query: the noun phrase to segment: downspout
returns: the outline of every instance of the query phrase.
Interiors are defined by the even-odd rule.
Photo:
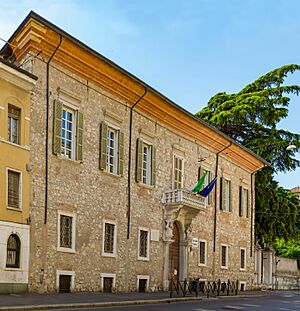
[[[131,160],[132,154],[132,146],[131,148],[132,142],[132,137],[133,117],[133,111],[135,107],[142,99],[146,94],[147,92],[147,88],[145,88],[144,94],[140,97],[130,109],[130,116],[129,135],[129,150],[128,155],[129,153],[128,170],[128,183],[127,187],[128,191],[128,199],[127,218],[127,239],[129,239],[130,235],[130,230],[131,210],[131,166],[132,158]]]
[[[253,251],[253,224],[254,218],[253,220],[254,206],[254,198],[253,181],[253,175],[256,173],[251,173],[251,203],[250,210],[251,208],[250,223],[250,227],[251,225],[250,232],[250,257],[252,257]]]
[[[217,217],[217,186],[215,186],[215,194],[214,211],[214,239],[213,250],[215,253],[216,249],[216,235]],[[217,176],[218,170],[219,154],[221,153],[232,145],[232,141],[230,141],[229,145],[224,148],[217,153],[216,156],[216,161],[215,176]]]
[[[46,64],[46,130],[45,151],[45,205],[44,224],[48,223],[47,222],[47,218],[48,200],[48,161],[49,163],[48,154],[49,130],[49,79],[50,63],[60,46],[62,42],[62,36],[63,35],[59,34],[60,38],[59,44],[58,45],[54,51]]]

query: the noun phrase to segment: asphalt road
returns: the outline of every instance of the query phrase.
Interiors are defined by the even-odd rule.
[[[217,299],[210,298],[195,302],[181,302],[165,304],[142,305],[132,306],[101,308],[80,309],[82,311],[93,311],[97,310],[106,311],[140,311],[138,310],[147,311],[165,311],[169,310],[180,311],[201,311],[234,310],[256,311],[260,310],[267,311],[300,311],[300,292],[275,292],[267,295],[263,295],[256,297],[246,297],[240,298],[236,297],[232,297]],[[66,309],[74,311],[79,309]]]

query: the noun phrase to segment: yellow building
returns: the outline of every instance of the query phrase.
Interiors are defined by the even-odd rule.
[[[30,169],[29,165],[30,149],[30,101],[31,91],[37,79],[35,76],[22,69],[21,69],[0,57],[0,186],[0,288],[0,293],[6,293],[19,292],[27,290],[28,282],[29,254],[29,237],[30,219],[29,215],[30,193]]]

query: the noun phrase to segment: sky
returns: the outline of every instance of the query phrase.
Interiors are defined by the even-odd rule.
[[[293,63],[300,64],[300,41],[298,37],[300,33],[300,1],[296,0],[147,0],[63,0],[23,0],[0,1],[0,38],[7,40],[31,9],[141,79],[190,112],[195,113],[205,106],[210,98],[218,92],[234,93],[269,71],[284,65]],[[300,98],[293,96],[289,108],[289,116],[279,124],[279,127],[300,134]],[[296,171],[277,175],[276,178],[283,187],[290,189],[300,184],[300,167]],[[300,71],[285,80],[291,84],[300,84]],[[295,157],[300,160],[299,152]]]

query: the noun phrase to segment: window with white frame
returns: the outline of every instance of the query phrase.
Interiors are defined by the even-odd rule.
[[[152,151],[151,153],[152,146],[147,144],[143,142],[143,147],[142,166],[142,182],[145,184],[151,184],[151,173]]]
[[[22,176],[20,172],[9,169],[7,169],[7,207],[10,208],[21,209],[22,186],[21,180],[21,176]]]
[[[205,175],[205,178],[203,186],[201,190],[208,186],[211,181],[211,175],[212,177],[211,171],[208,170],[201,167],[199,169],[198,179],[199,181],[201,177]],[[206,205],[210,205],[212,202],[212,191],[205,199],[205,203]]]
[[[116,225],[114,222],[105,220],[104,222],[103,233],[103,255],[114,256],[116,251]]]
[[[248,218],[249,216],[249,190],[244,188],[245,187],[240,186],[239,197],[239,216],[241,217]]]
[[[123,175],[124,165],[124,133],[118,128],[114,127],[114,125],[106,122],[101,122],[100,145],[101,145],[100,152],[99,165],[101,170],[117,175]]]
[[[246,270],[246,250],[245,248],[241,248],[240,251],[240,270]]]
[[[173,182],[173,186],[174,190],[179,189],[181,189],[183,186],[183,159],[176,156],[174,156],[174,161]]]
[[[221,177],[220,198],[220,206],[221,210],[230,212],[232,210],[231,203],[231,182],[230,180],[223,177],[222,179]]]
[[[206,241],[202,240],[199,240],[199,265],[206,265],[207,257],[207,245]]]
[[[152,144],[147,142],[140,138],[138,138],[137,141],[137,146],[136,169],[136,180],[137,182],[142,184],[154,186],[155,184],[156,175],[155,160],[155,148]]]
[[[118,138],[118,132],[117,130],[110,127],[109,126],[107,130],[106,151],[107,158],[106,166],[106,170],[111,173],[117,174],[117,166],[118,160],[117,162],[118,146],[118,142],[117,144]]]
[[[75,132],[76,126],[75,111],[65,106],[63,106],[62,111],[62,116],[61,137],[61,155],[62,155],[68,158],[74,158],[75,150]]]
[[[228,268],[228,246],[226,245],[221,245],[221,268]]]
[[[149,236],[149,230],[145,228],[140,228],[138,232],[138,259],[143,260],[149,260],[149,241],[150,243]]]
[[[21,110],[18,108],[8,105],[8,141],[13,143],[18,144],[20,143],[19,139],[20,133],[19,134],[20,128],[20,118]]]
[[[59,212],[58,215],[58,250],[60,251],[71,252],[75,252],[75,244],[76,224],[76,218],[75,214],[71,213],[63,212]]]
[[[54,154],[63,156],[70,159],[82,161],[83,157],[83,114],[71,103],[67,101],[63,103],[59,100],[54,100],[54,113],[53,117],[54,121],[53,134],[53,150]]]

